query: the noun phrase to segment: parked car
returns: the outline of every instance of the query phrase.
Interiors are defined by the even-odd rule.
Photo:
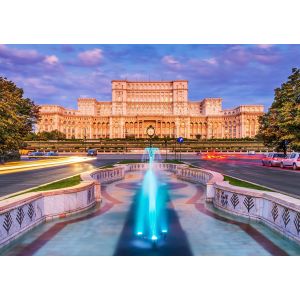
[[[44,155],[47,156],[58,156],[58,153],[53,151],[49,151],[51,152],[48,152]]]
[[[45,155],[44,152],[38,151],[32,151],[34,152],[29,152],[28,154],[28,158],[30,158],[40,156],[44,156]]]
[[[89,149],[87,152],[87,156],[97,156],[97,150],[95,149]]]
[[[295,170],[299,168],[300,168],[300,153],[296,152],[294,152],[290,154],[284,159],[280,162],[280,167],[282,168],[287,167],[291,167]]]
[[[268,153],[262,160],[262,165],[265,166],[280,166],[281,161],[286,157],[286,155],[282,153],[270,152],[272,153]]]

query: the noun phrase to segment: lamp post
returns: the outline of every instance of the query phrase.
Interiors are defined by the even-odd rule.
[[[181,161],[181,144],[183,143],[184,139],[181,137],[180,136],[177,140],[178,144],[179,142],[180,148],[180,157],[179,161]]]
[[[125,157],[125,152],[127,152],[127,138],[128,132],[126,127],[125,134],[126,145],[125,148],[124,155]]]
[[[86,128],[84,128],[84,143],[85,153],[86,151]]]
[[[176,130],[174,126],[173,136],[174,140],[174,160],[176,160]]]
[[[167,163],[167,137],[165,137],[164,141],[165,145],[166,155],[166,159],[165,159]]]

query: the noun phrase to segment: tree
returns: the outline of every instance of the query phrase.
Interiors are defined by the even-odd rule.
[[[26,141],[45,140],[43,141],[52,140],[65,140],[67,135],[57,130],[52,130],[54,131],[44,131],[36,133],[32,132],[28,133],[25,138]],[[75,139],[74,135],[72,138],[74,137],[74,139]]]
[[[273,103],[267,113],[259,118],[260,126],[259,133],[257,137],[262,139],[265,145],[280,150],[286,151],[286,146],[288,143],[292,150],[300,150],[300,69],[293,68],[292,73],[288,78],[287,82],[283,83],[280,88],[275,88],[275,94]]]
[[[7,80],[7,78],[0,77],[0,155],[4,155],[12,151],[17,151],[21,146],[26,135],[32,131],[33,126],[38,120],[39,107],[31,100],[23,97],[23,89],[19,88],[11,81]]]
[[[37,135],[37,139],[40,140],[62,140],[66,139],[66,135],[63,133],[57,130],[52,130],[54,131],[43,131],[38,133]]]

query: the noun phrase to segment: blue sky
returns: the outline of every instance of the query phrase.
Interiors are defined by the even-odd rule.
[[[57,104],[76,109],[77,103],[77,98],[82,96],[93,97],[99,100],[111,100],[111,80],[116,79],[139,80],[168,80],[185,79],[189,81],[189,100],[200,100],[206,97],[223,97],[223,108],[235,107],[241,104],[264,104],[267,109],[272,101],[275,88],[280,86],[290,74],[293,67],[300,67],[300,45],[0,45],[0,75],[16,82],[18,86],[23,88],[26,96],[32,99],[38,104]]]

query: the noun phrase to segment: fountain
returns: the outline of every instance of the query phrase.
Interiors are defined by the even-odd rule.
[[[155,167],[156,163],[154,162],[155,156],[158,152],[158,148],[149,147],[145,149],[145,153],[149,156],[148,168],[143,178],[142,187],[137,206],[136,223],[136,232],[137,236],[150,240],[155,244],[162,238],[165,239],[167,232],[166,209],[166,200],[167,198],[166,189],[159,179],[159,175]]]

